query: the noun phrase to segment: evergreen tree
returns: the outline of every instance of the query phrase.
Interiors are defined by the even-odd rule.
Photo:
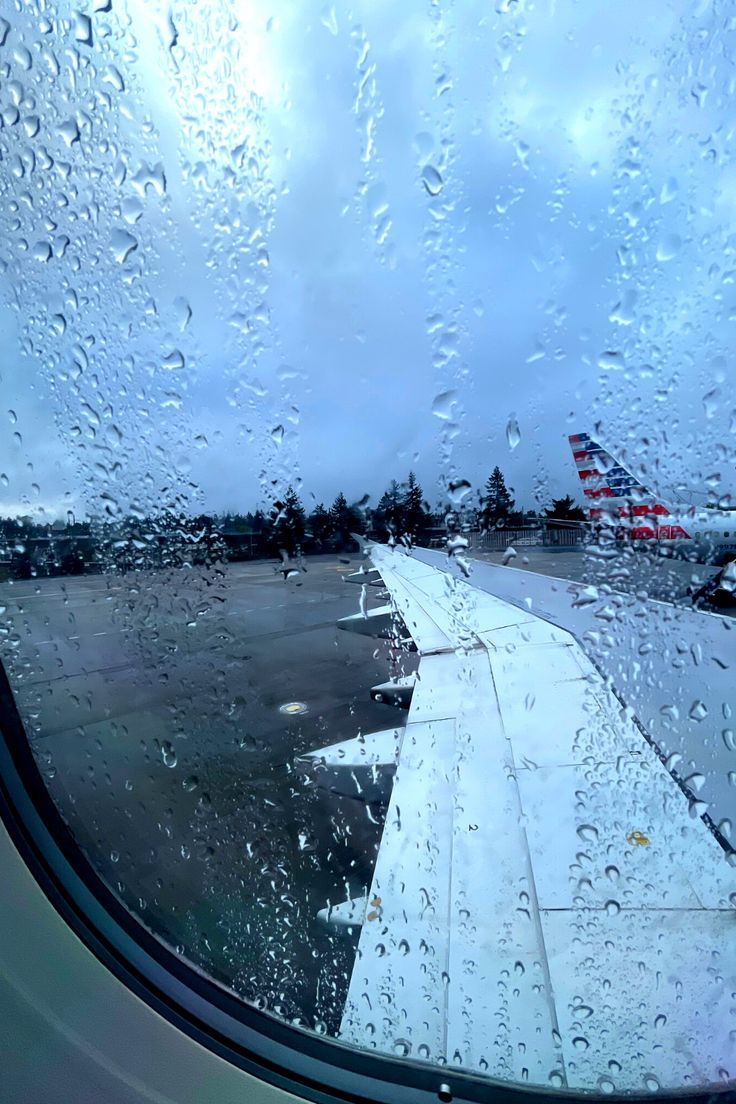
[[[273,530],[270,540],[271,548],[277,551],[284,550],[291,554],[297,553],[303,542],[305,533],[305,512],[298,495],[293,487],[289,486],[283,501],[274,504],[275,515],[273,519]]]
[[[333,534],[334,528],[333,518],[331,512],[326,509],[321,502],[314,509],[308,519],[308,529],[316,543],[321,545]]]
[[[585,511],[575,503],[571,495],[567,495],[562,498],[552,500],[552,506],[545,509],[544,513],[545,517],[549,520],[560,522],[580,522],[586,520]]]
[[[406,534],[415,539],[418,531],[427,525],[427,511],[425,510],[422,490],[416,479],[414,472],[410,471],[408,477],[405,493],[403,497],[403,523]]]
[[[505,479],[500,469],[497,465],[486,482],[479,519],[483,528],[489,528],[500,523],[505,523],[509,521],[514,511],[514,500],[506,485]]]
[[[355,505],[349,505],[344,494],[340,492],[336,497],[330,511],[330,515],[334,532],[343,547],[352,543],[351,533],[364,533],[365,523],[362,513]]]
[[[398,536],[404,529],[404,501],[400,486],[396,480],[392,480],[389,486],[380,499],[374,514],[374,524],[381,536],[384,530]]]

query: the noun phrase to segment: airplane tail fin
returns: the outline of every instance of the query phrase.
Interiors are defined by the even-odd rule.
[[[586,501],[589,517],[595,519],[606,515],[610,517],[651,516],[669,516],[671,510],[634,475],[587,433],[569,435],[570,445]]]

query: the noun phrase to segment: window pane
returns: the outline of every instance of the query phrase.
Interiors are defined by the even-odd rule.
[[[733,18],[723,5],[660,2],[631,11],[602,3],[329,4],[96,0],[90,6],[32,3],[0,20],[0,149],[3,366],[0,453],[0,648],[35,755],[54,800],[94,866],[146,926],[219,981],[272,1015],[365,1049],[520,1083],[609,1092],[729,1083],[736,1065],[733,804],[734,451],[728,351],[734,318],[731,137]]]

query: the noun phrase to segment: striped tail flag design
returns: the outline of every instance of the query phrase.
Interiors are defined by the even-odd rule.
[[[671,512],[667,506],[658,501],[656,496],[587,433],[569,435],[569,440],[591,520],[602,519],[611,521],[615,519],[652,518],[669,517]]]

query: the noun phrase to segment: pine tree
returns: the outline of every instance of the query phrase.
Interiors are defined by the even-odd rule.
[[[308,519],[308,528],[315,542],[322,545],[334,532],[334,527],[333,518],[331,512],[326,509],[321,502],[314,509]]]
[[[374,512],[374,523],[380,534],[385,530],[397,537],[405,528],[404,516],[405,518],[404,501],[400,486],[396,480],[392,480],[389,486],[380,499]]]
[[[427,513],[424,506],[422,490],[416,479],[414,472],[410,471],[408,477],[405,493],[403,497],[403,523],[406,534],[415,539],[418,531],[427,524]]]
[[[341,548],[353,544],[351,534],[365,532],[365,523],[362,513],[359,508],[354,505],[349,505],[344,494],[340,492],[336,497],[330,510],[330,515],[334,533],[340,541]]]
[[[552,500],[552,506],[545,509],[544,514],[547,519],[560,522],[577,522],[586,520],[585,511],[575,503],[571,495],[567,495],[562,498]]]
[[[493,470],[485,485],[485,493],[482,500],[482,507],[480,515],[481,525],[486,528],[508,521],[514,510],[514,500],[506,485],[505,479],[500,469],[497,465]]]
[[[283,502],[274,503],[275,514],[273,531],[271,537],[271,545],[276,550],[284,549],[291,554],[296,553],[303,543],[305,531],[305,512],[298,495],[294,488],[290,486],[287,491]]]

